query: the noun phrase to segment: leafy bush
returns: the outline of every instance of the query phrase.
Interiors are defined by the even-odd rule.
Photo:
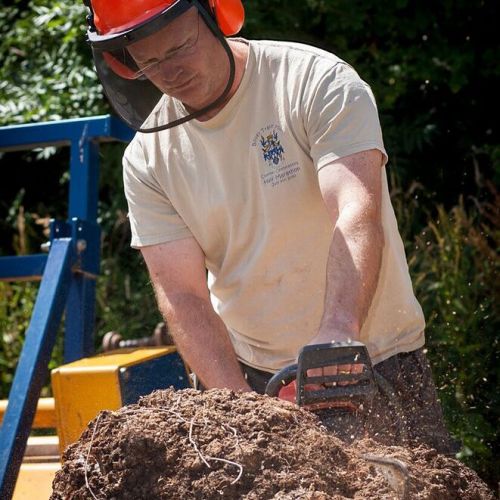
[[[97,291],[97,341],[99,345],[103,334],[110,330],[117,330],[124,338],[148,336],[153,334],[154,326],[162,319],[157,309],[153,292],[145,266],[139,252],[130,248],[130,228],[127,216],[127,206],[123,190],[121,163],[124,145],[102,145],[101,186],[98,219],[102,231],[101,276],[98,280]]]
[[[31,283],[13,284],[0,282],[0,399],[6,399],[12,382],[15,368],[23,346],[24,334],[28,326],[32,309],[38,288],[37,283]]]
[[[500,320],[496,312],[500,289],[498,249],[500,245],[500,197],[493,185],[487,184],[488,200],[480,203],[476,200],[466,208],[463,197],[448,211],[441,205],[429,209],[420,206],[419,193],[424,197],[421,187],[415,185],[405,193],[396,188],[392,195],[399,221],[404,233],[409,264],[417,297],[422,305],[427,322],[427,350],[433,367],[436,383],[450,430],[463,444],[459,457],[480,473],[494,485],[500,462],[493,452],[500,445],[500,396],[497,390],[500,379]],[[417,229],[415,222],[423,213],[427,218],[426,224]]]
[[[3,63],[0,67],[0,124],[7,124],[54,120],[71,117],[83,117],[101,113],[108,108],[102,98],[102,91],[90,59],[90,52],[85,42],[85,20],[86,10],[82,2],[34,0],[29,3],[29,8],[23,8],[21,2],[16,2],[10,7],[3,7],[0,11],[0,59]]]

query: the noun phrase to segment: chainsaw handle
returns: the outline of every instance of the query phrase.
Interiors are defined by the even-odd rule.
[[[294,364],[286,367],[282,369],[274,375],[268,382],[266,386],[265,393],[266,394],[273,397],[278,397],[280,390],[285,386],[296,379],[298,364]]]
[[[376,391],[373,369],[366,345],[358,341],[345,341],[311,345],[305,345],[299,353],[297,373],[297,406],[306,406],[327,401],[332,402],[343,401],[353,403],[371,402]],[[363,365],[363,372],[357,373],[326,375],[308,375],[309,369],[322,368],[333,366],[351,365],[353,364]],[[319,385],[323,389],[306,390],[307,385]]]
[[[372,364],[366,347],[363,343],[355,341],[335,342],[323,344],[307,345],[302,348],[299,354],[298,363],[284,368],[275,374],[268,382],[265,392],[268,396],[278,397],[281,389],[292,381],[296,381],[296,402],[298,406],[309,407],[323,405],[327,402],[333,406],[361,404],[365,402],[370,403],[374,396],[376,391]],[[339,373],[328,375],[309,375],[310,370],[332,366],[353,365],[351,364],[363,365],[363,371],[359,373]]]

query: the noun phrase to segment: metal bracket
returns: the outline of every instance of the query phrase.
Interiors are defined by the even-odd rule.
[[[75,272],[79,272],[95,279],[99,273],[100,234],[101,232],[99,225],[94,222],[87,221],[74,217],[69,222],[52,219],[50,222],[50,247],[54,239],[63,237],[67,237],[71,238],[73,243],[75,252],[77,256],[77,260],[73,269]]]

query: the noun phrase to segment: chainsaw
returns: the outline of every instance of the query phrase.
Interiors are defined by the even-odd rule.
[[[354,410],[365,404],[370,404],[376,392],[373,369],[366,347],[363,343],[355,341],[335,342],[324,344],[308,345],[302,348],[299,354],[298,363],[285,367],[274,375],[267,384],[265,393],[270,396],[278,397],[282,388],[295,381],[296,385],[296,404],[310,409],[330,407],[336,407]],[[348,373],[337,369],[337,374],[319,375],[311,375],[309,370],[331,367],[338,367],[343,365],[359,365],[363,369],[358,373]]]
[[[356,411],[365,405],[368,409],[377,391],[374,372],[366,347],[363,343],[355,341],[348,341],[304,346],[300,352],[297,363],[286,367],[274,375],[268,382],[265,392],[268,396],[279,397],[281,389],[295,381],[296,389],[295,400],[297,405],[313,411],[325,409]],[[405,463],[393,457],[362,453],[358,455],[382,474],[390,487],[396,493],[398,500],[408,500],[409,472]],[[328,367],[337,367],[337,374],[333,375],[309,375],[309,370]],[[359,365],[363,369],[358,373],[346,373],[338,369],[343,365]],[[341,420],[334,423],[336,430],[341,424]]]

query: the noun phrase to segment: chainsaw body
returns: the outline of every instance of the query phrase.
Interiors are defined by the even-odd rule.
[[[354,341],[347,342],[336,342],[324,344],[308,345],[301,349],[298,359],[298,363],[284,368],[275,374],[269,381],[266,388],[266,394],[277,397],[281,389],[295,380],[296,384],[296,402],[299,406],[324,407],[329,404],[340,407],[345,403],[346,407],[356,408],[363,404],[370,403],[376,391],[372,364],[366,346],[360,342]],[[313,369],[331,367],[338,367],[344,365],[361,365],[363,370],[359,373],[349,373],[339,372],[333,375],[311,375],[307,373]]]

